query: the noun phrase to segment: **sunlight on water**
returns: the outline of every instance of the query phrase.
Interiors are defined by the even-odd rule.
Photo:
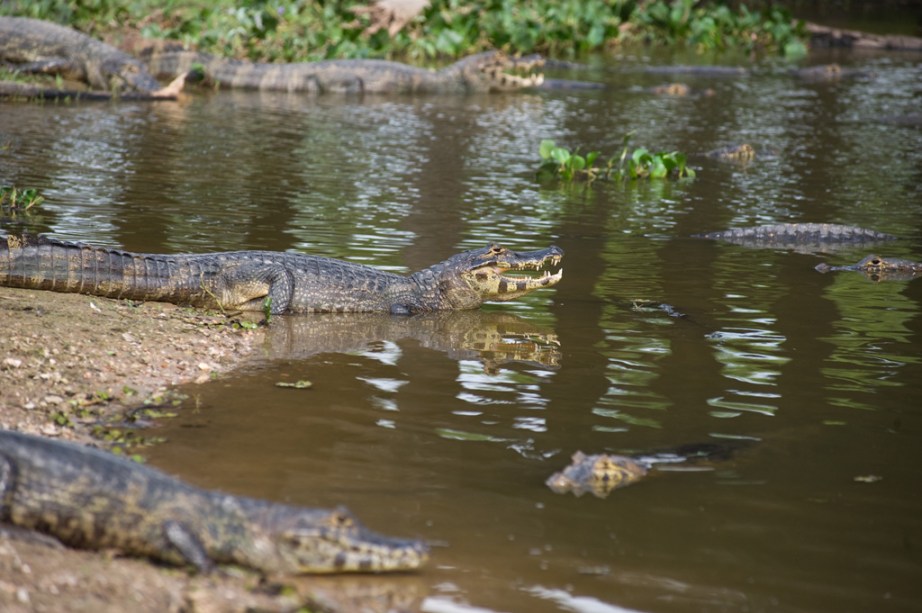
[[[619,49],[570,76],[606,82],[608,89],[481,96],[323,98],[238,92],[197,92],[184,104],[0,105],[0,180],[37,189],[46,197],[33,231],[140,251],[292,250],[340,258],[403,273],[497,240],[518,251],[557,245],[566,251],[560,285],[475,311],[416,316],[273,318],[251,364],[227,377],[182,389],[191,398],[177,416],[155,426],[168,442],[142,451],[154,464],[199,484],[306,506],[346,506],[381,531],[431,541],[433,564],[417,577],[420,609],[436,613],[757,610],[911,610],[919,583],[911,536],[922,532],[918,487],[922,317],[919,280],[871,283],[859,273],[818,274],[814,265],[858,262],[861,249],[821,255],[808,250],[756,249],[690,238],[694,233],[762,223],[818,221],[858,224],[902,237],[879,247],[889,256],[922,260],[922,154],[917,127],[890,123],[887,116],[916,110],[921,65],[912,57],[874,54],[836,58],[870,68],[878,77],[821,84],[796,81],[787,66],[738,58],[749,74],[687,76],[690,86],[714,89],[715,96],[661,98],[649,90],[676,76],[645,72],[660,62],[701,63],[695,54],[663,58],[651,47],[637,57]],[[632,146],[688,153],[696,180],[540,184],[535,179],[540,141],[547,137],[573,150],[617,156],[629,131]],[[681,458],[604,498],[551,492],[545,480],[568,465],[576,452]],[[712,159],[706,152],[741,141],[755,146],[757,160],[741,164]],[[314,385],[303,393],[277,389],[275,383],[304,377]],[[700,461],[682,456],[693,445],[717,451]]]

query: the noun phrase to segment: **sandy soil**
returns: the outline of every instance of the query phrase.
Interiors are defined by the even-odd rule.
[[[154,402],[170,402],[163,392],[171,385],[193,381],[204,382],[236,366],[250,353],[256,334],[231,327],[225,317],[160,303],[135,304],[79,295],[2,288],[0,296],[0,427],[58,438],[89,442],[92,426],[122,420],[127,409]]]
[[[111,448],[114,444],[98,439],[99,428],[124,430],[125,416],[144,404],[170,403],[169,385],[218,378],[240,364],[261,341],[261,332],[237,329],[223,316],[157,303],[137,304],[79,295],[0,288],[0,427]],[[209,576],[196,576],[183,569],[168,568],[141,560],[117,557],[109,552],[76,551],[18,529],[0,529],[0,611],[220,611],[355,610],[414,610],[419,599],[398,580],[382,582],[374,578],[333,580],[304,577],[275,582],[242,570],[224,569]]]

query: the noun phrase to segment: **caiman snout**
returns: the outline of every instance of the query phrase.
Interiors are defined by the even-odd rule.
[[[490,246],[482,256],[482,263],[476,266],[465,275],[469,286],[479,295],[482,301],[505,301],[517,298],[534,290],[555,285],[562,279],[562,268],[558,268],[565,252],[560,247],[553,246],[540,250],[528,252],[516,252],[495,244]]]

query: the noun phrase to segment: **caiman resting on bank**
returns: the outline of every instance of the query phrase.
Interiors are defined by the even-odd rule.
[[[427,560],[427,549],[421,542],[383,537],[364,528],[344,509],[307,509],[195,488],[153,469],[95,449],[8,431],[0,431],[0,521],[49,535],[70,546],[87,549],[116,549],[126,554],[146,557],[207,572],[217,564],[235,564],[269,574],[407,571],[418,568]]]
[[[72,81],[80,81],[90,86],[95,92],[45,88],[33,84],[13,82],[0,82],[0,95],[34,98],[55,98],[65,96],[92,98],[110,98],[113,92],[128,98],[175,98],[182,85],[181,79],[164,88],[146,69],[139,60],[107,44],[67,27],[36,19],[0,16],[0,62],[8,63],[18,72],[53,74]]]
[[[11,235],[0,241],[0,286],[79,293],[115,298],[166,302],[197,307],[252,311],[268,311],[273,314],[339,312],[386,312],[397,315],[479,307],[483,302],[514,300],[536,289],[554,286],[562,277],[562,270],[539,272],[546,267],[559,265],[564,252],[555,246],[533,252],[515,252],[498,245],[467,251],[407,276],[330,258],[295,253],[263,251],[241,251],[204,254],[141,254],[45,238],[20,238]],[[515,271],[537,271],[534,276],[508,274]]]
[[[313,94],[337,93],[344,94],[432,94],[477,93],[512,91],[539,86],[543,80],[543,75],[535,71],[544,65],[541,56],[515,58],[493,50],[464,58],[439,70],[430,70],[392,61],[361,59],[344,59],[294,63],[264,63],[226,59],[194,51],[168,48],[163,49],[151,48],[143,49],[139,55],[153,75],[162,78],[174,78],[186,73],[197,75],[207,84],[220,87],[272,91],[301,92]]]

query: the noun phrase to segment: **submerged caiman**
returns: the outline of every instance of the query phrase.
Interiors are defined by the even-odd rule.
[[[587,455],[580,451],[575,452],[571,458],[571,463],[563,470],[553,474],[546,481],[546,485],[553,491],[560,494],[572,493],[578,497],[588,492],[600,498],[607,497],[613,490],[628,486],[646,477],[653,468],[659,465],[696,465],[730,459],[737,450],[754,444],[755,439],[735,439],[712,443],[693,443],[669,449],[634,455],[619,455],[603,454]]]
[[[65,96],[92,98],[97,97],[109,98],[114,92],[128,98],[174,98],[183,85],[181,80],[163,88],[138,59],[107,44],[70,28],[45,21],[29,18],[0,16],[0,61],[10,64],[14,70],[27,73],[42,73],[59,75],[68,80],[86,83],[97,92],[82,92],[57,88],[44,88],[36,84],[4,82],[0,94],[10,96],[55,98]]]
[[[543,268],[559,265],[564,252],[556,246],[530,252],[515,252],[498,245],[463,252],[421,271],[405,276],[335,259],[296,253],[264,251],[243,251],[200,254],[142,254],[39,237],[19,237],[11,235],[0,241],[0,286],[78,293],[115,298],[165,302],[198,307],[251,311],[267,311],[273,314],[337,312],[386,312],[397,315],[479,307],[483,302],[513,300],[539,288],[555,286],[562,277],[562,269],[553,274]],[[510,276],[510,271],[536,271],[535,276]]]
[[[186,73],[197,75],[204,83],[219,87],[318,94],[332,93],[351,94],[445,94],[513,91],[538,86],[543,82],[543,75],[535,71],[543,67],[543,58],[535,55],[518,59],[493,50],[464,58],[439,70],[431,70],[391,61],[363,59],[345,59],[291,63],[263,63],[222,58],[191,50],[167,48],[150,47],[141,50],[139,56],[147,65],[151,73],[161,78],[174,78]]]
[[[419,568],[429,557],[424,543],[380,536],[363,527],[348,511],[302,508],[196,488],[153,469],[96,449],[8,431],[0,431],[0,521],[49,535],[72,547],[88,549],[115,549],[129,555],[145,557],[206,572],[218,564],[234,564],[269,574],[408,571]]]
[[[840,247],[854,247],[860,245],[868,245],[897,239],[894,235],[850,225],[819,223],[780,223],[753,227],[740,228],[697,234],[692,237],[717,240],[748,247],[763,248],[786,249],[801,251],[821,251],[834,249]]]
[[[875,254],[867,256],[857,263],[851,265],[835,266],[824,263],[818,264],[815,268],[818,272],[853,271],[863,272],[873,280],[909,280],[922,275],[922,263],[906,259],[894,258],[885,258]]]

